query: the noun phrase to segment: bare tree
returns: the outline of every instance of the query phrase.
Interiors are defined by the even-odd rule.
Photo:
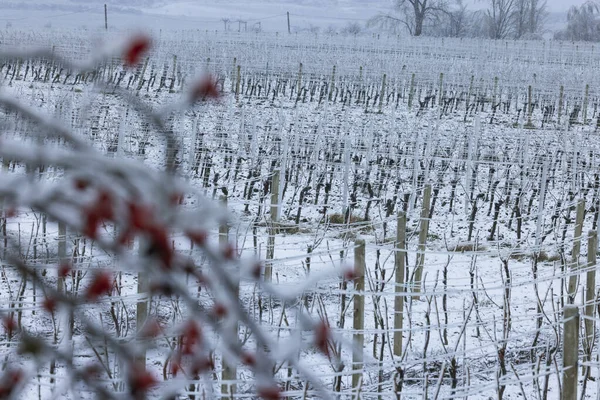
[[[580,7],[574,6],[569,10],[567,18],[567,26],[565,30],[558,32],[555,36],[556,39],[563,40],[596,41],[600,41],[600,4],[593,1],[589,1],[579,6]]]
[[[422,36],[424,25],[427,19],[435,15],[447,10],[447,0],[395,0],[395,11],[401,15],[398,17],[388,14],[380,14],[373,18],[368,22],[368,26],[377,26],[394,31],[398,31],[401,26],[407,27],[406,28],[412,36]]]
[[[542,32],[544,23],[547,16],[547,4],[545,0],[516,0],[516,2],[513,13],[514,36],[516,39],[527,38],[531,38]]]
[[[489,37],[493,39],[503,39],[509,36],[512,32],[514,28],[512,22],[516,5],[518,0],[490,0],[490,6],[486,11],[485,18],[485,22]]]
[[[443,12],[436,14],[431,24],[427,27],[427,31],[436,36],[453,37],[462,37],[475,36],[473,29],[474,25],[477,25],[478,13],[477,11],[470,11],[463,0],[455,0],[453,5]]]
[[[341,29],[341,33],[345,35],[358,35],[362,33],[362,27],[359,22],[354,21],[353,22],[349,22]]]

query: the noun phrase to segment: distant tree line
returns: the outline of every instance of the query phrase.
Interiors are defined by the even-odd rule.
[[[545,27],[549,15],[546,0],[484,0],[486,7],[478,10],[470,10],[463,0],[395,0],[392,12],[379,14],[367,22],[366,27],[380,29],[395,33],[406,32],[414,36],[473,37],[485,37],[493,39],[540,39],[548,32]],[[600,41],[600,3],[590,0],[579,6],[574,6],[568,11],[566,28],[554,34],[555,39],[566,40]]]

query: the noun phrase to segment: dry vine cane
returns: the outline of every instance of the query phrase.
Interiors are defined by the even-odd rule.
[[[57,272],[41,275],[39,265],[33,266],[21,258],[18,242],[9,237],[4,243],[7,264],[35,286],[44,295],[43,309],[56,321],[65,321],[60,340],[49,343],[40,331],[15,320],[13,310],[2,308],[5,343],[17,342],[6,356],[0,381],[0,398],[18,398],[26,394],[36,376],[47,372],[49,362],[61,372],[52,369],[52,396],[57,399],[69,393],[78,398],[81,385],[100,399],[139,399],[149,397],[174,398],[202,376],[205,380],[205,395],[214,395],[214,353],[220,353],[230,363],[243,364],[252,371],[255,381],[251,390],[263,399],[280,399],[283,391],[273,374],[273,366],[284,362],[295,369],[320,397],[330,398],[324,387],[299,360],[299,353],[309,348],[320,350],[328,359],[332,356],[326,343],[333,343],[334,338],[328,324],[301,317],[297,335],[293,333],[289,341],[274,343],[246,311],[239,298],[237,288],[241,279],[260,282],[262,266],[259,262],[241,262],[234,247],[212,245],[208,233],[210,226],[227,220],[227,215],[220,208],[197,196],[198,207],[191,211],[181,206],[184,196],[197,195],[194,190],[174,177],[179,142],[162,122],[171,114],[219,95],[215,82],[207,78],[200,81],[181,103],[156,112],[127,93],[119,93],[166,139],[166,173],[153,172],[138,162],[105,157],[61,124],[6,96],[0,95],[0,107],[36,124],[40,138],[46,138],[33,145],[0,136],[0,157],[27,168],[28,174],[0,174],[0,192],[5,220],[15,216],[18,209],[30,208],[92,240],[95,246],[116,258],[116,270],[141,273],[147,280],[146,293],[141,294],[142,302],[151,296],[176,297],[185,305],[186,318],[177,325],[169,326],[159,319],[148,317],[135,334],[117,339],[108,329],[87,316],[86,309],[99,309],[111,302],[104,299],[114,293],[114,270],[94,270],[84,289],[78,292],[62,290],[56,283],[72,272],[73,266],[66,261],[44,266]],[[102,362],[90,363],[77,360],[70,339],[74,328],[89,343],[111,351],[119,360],[120,378],[115,378]],[[158,341],[173,338],[168,357],[168,381],[159,382],[157,372],[146,366],[145,351],[157,347]],[[181,233],[201,249],[210,266],[201,271],[192,258],[176,253],[171,237]],[[137,36],[128,41],[121,50],[125,67],[134,67],[152,44],[147,36]],[[93,63],[77,66],[47,51],[0,56],[27,59],[46,57],[75,71],[88,71],[94,68]],[[246,350],[235,333],[226,328],[237,322],[244,325],[251,334],[258,350]],[[31,171],[50,165],[65,173],[54,182],[37,180]],[[207,290],[213,302],[201,304],[185,282],[190,278]],[[129,249],[130,242],[137,239],[141,250],[135,255]],[[48,138],[55,138],[68,144],[62,147],[51,147]],[[275,289],[267,285],[262,288],[277,296]],[[301,331],[311,331],[308,341]],[[96,68],[102,60],[95,59]]]

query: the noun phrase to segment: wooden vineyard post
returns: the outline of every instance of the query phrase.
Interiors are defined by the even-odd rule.
[[[335,85],[336,70],[336,66],[334,65],[333,67],[331,79],[331,82],[329,86],[328,101],[331,101],[332,99],[334,89]]]
[[[411,77],[411,81],[409,90],[408,103],[408,108],[411,109],[412,107],[413,100],[414,96],[415,84],[415,73],[413,73]]]
[[[0,196],[0,217],[2,215],[1,226],[0,226],[3,238],[3,258],[6,258],[6,252],[8,247],[7,244],[8,239],[7,232],[7,212],[5,209],[4,198]],[[4,156],[2,163],[2,172],[7,173],[9,169],[9,161]]]
[[[564,98],[564,86],[561,85],[560,88],[559,93],[558,112],[558,117],[557,122],[560,124],[562,113]]]
[[[577,290],[579,277],[576,272],[579,268],[579,259],[583,227],[583,223],[585,208],[585,199],[582,198],[578,200],[577,206],[574,236],[574,241],[572,253],[570,270],[571,274],[569,278],[568,289],[568,303],[572,305],[577,294]]]
[[[403,334],[402,330],[403,326],[403,317],[404,293],[406,292],[405,277],[405,261],[406,255],[405,251],[406,247],[405,243],[406,233],[406,213],[400,212],[397,219],[397,232],[395,254],[395,287],[394,310],[394,339],[393,351],[395,356],[402,356]]]
[[[572,305],[565,305],[564,310],[563,345],[563,353],[562,392],[561,400],[577,400],[578,384],[578,352],[579,312],[579,307]]]
[[[299,65],[298,79],[297,92],[297,98],[299,99],[301,94],[302,82],[302,71],[303,65],[301,62]]]
[[[169,87],[169,91],[170,93],[174,93],[175,84],[177,76],[177,55],[173,55],[173,63],[172,72],[171,83]]]
[[[58,222],[58,257],[60,265],[67,262],[66,253],[66,224],[63,222]],[[57,284],[57,291],[62,294],[64,293],[64,277],[58,275]]]
[[[528,116],[526,127],[530,128],[533,127],[532,120],[533,105],[532,102],[532,87],[530,84],[528,87],[528,106],[527,110]]]
[[[238,58],[234,57],[233,62],[233,69],[232,69],[230,78],[231,84],[231,92],[234,92],[235,88],[236,75],[237,59]],[[267,70],[268,68],[268,63],[267,65]]]
[[[241,66],[239,65],[237,65],[237,72],[236,81],[235,94],[236,102],[240,101],[239,100],[239,96],[241,79]]]
[[[354,271],[355,275],[354,288],[353,328],[354,332],[353,337],[353,357],[352,368],[353,372],[352,379],[352,388],[357,389],[361,383],[362,377],[363,360],[364,338],[364,293],[365,259],[365,241],[360,239],[355,242],[354,259]]]
[[[439,87],[438,100],[438,104],[440,107],[443,103],[443,86],[444,74],[442,73],[440,73],[439,80]]]
[[[472,75],[470,81],[469,87],[467,95],[466,104],[466,106],[467,112],[470,106],[470,103],[473,90],[474,80],[474,75]]]
[[[145,271],[138,272],[137,293],[139,297],[136,306],[136,331],[138,335],[140,335],[147,318],[148,310],[148,277]],[[146,350],[143,346],[138,354],[137,362],[142,368],[146,368]],[[143,259],[146,251],[144,241],[140,239],[139,248],[140,255]]]
[[[425,187],[423,196],[423,200],[420,223],[419,242],[417,258],[414,276],[412,284],[412,289],[413,293],[420,293],[422,284],[421,280],[422,280],[424,265],[426,244],[429,225],[429,216],[431,196],[431,185],[427,184]],[[412,297],[417,299],[421,296],[417,295]]]
[[[104,12],[105,26],[105,30],[108,31],[108,25],[107,8],[107,4],[104,4]]]
[[[222,358],[223,367],[222,370],[222,383],[221,388],[222,398],[228,398],[233,399],[236,392],[236,383],[228,383],[226,382],[236,381],[237,377],[237,368],[235,364],[230,364]],[[219,227],[219,244],[222,249],[229,245],[229,228],[227,222],[223,222]],[[237,321],[226,321],[232,324],[231,329],[232,338],[237,339],[238,331],[238,326]],[[220,197],[220,202],[224,208],[227,208],[227,196],[224,195]],[[239,285],[236,281],[236,296],[239,296]]]
[[[267,262],[265,266],[264,277],[265,282],[272,282],[272,261],[274,258],[275,236],[276,229],[275,225],[279,219],[279,192],[280,170],[276,169],[273,173],[271,180],[271,204],[270,208],[271,220],[271,225],[268,229],[269,233],[267,241],[267,255],[266,253]]]
[[[357,96],[357,104],[358,104],[361,97],[361,95],[363,88],[363,66],[360,66],[359,69],[359,80],[358,82],[359,88]]]
[[[384,74],[382,80],[382,84],[380,93],[379,104],[379,111],[380,115],[382,113],[383,99],[385,94],[386,80],[386,74]]]
[[[585,89],[583,103],[582,107],[583,113],[583,124],[585,125],[587,121],[588,108],[589,96],[589,84],[586,84]]]
[[[494,81],[493,98],[493,105],[496,105],[497,103],[497,95],[499,78],[496,76],[495,78],[494,76]]]
[[[67,231],[66,224],[62,221],[58,223],[58,254],[59,266],[67,262],[66,251],[66,235]],[[65,287],[64,277],[60,276],[60,267],[57,271],[58,275],[57,280],[57,291],[59,295],[64,295]],[[56,383],[53,377],[56,373],[56,359],[51,359],[50,366],[51,383]],[[71,339],[70,319],[65,320],[65,338],[67,341]],[[60,346],[58,331],[56,330],[54,338],[54,346]]]
[[[139,92],[142,88],[144,84],[144,78],[149,61],[149,57],[146,57],[142,70],[139,77],[139,82],[136,91],[136,95],[140,96],[139,95]]]
[[[288,10],[287,15],[287,22],[288,34],[291,34],[291,29],[290,18],[290,14]]]
[[[587,362],[591,362],[592,358],[592,352],[594,340],[594,332],[595,324],[594,320],[595,300],[596,274],[595,267],[596,263],[598,240],[596,231],[590,231],[588,235],[588,243],[587,266],[588,270],[586,278],[585,304],[584,313],[586,318],[584,323],[585,327],[585,337],[583,343]],[[590,367],[585,367],[588,372]],[[585,374],[587,376],[589,372]]]
[[[280,174],[280,169],[275,169],[273,173],[271,185],[271,208],[270,206],[271,221],[275,222],[279,221],[280,210],[279,199]]]

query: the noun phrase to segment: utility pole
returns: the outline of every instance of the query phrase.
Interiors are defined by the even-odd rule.
[[[107,11],[107,4],[104,4],[104,8],[105,24],[105,28],[106,32],[108,30],[108,26]]]
[[[288,34],[291,34],[290,19],[290,14],[288,10],[287,15],[287,22],[288,30]]]

